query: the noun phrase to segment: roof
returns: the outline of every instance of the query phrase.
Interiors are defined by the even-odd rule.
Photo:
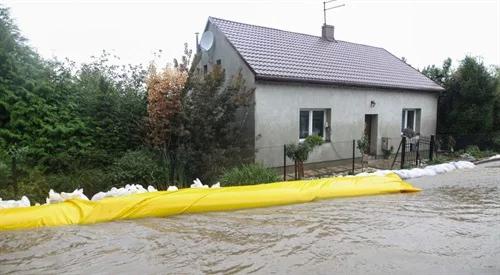
[[[257,80],[273,80],[296,81],[354,86],[420,90],[440,91],[444,89],[412,67],[382,48],[370,46],[338,40],[333,42],[327,41],[318,36],[310,35],[230,21],[209,16],[209,22],[215,25],[224,35],[253,71]]]

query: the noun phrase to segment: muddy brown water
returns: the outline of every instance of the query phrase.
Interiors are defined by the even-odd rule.
[[[444,175],[410,180],[414,185],[425,189],[419,193],[336,199],[297,205],[238,211],[187,215],[165,218],[113,222],[86,226],[70,226],[29,230],[0,232],[0,274],[81,273],[144,274],[157,273],[188,274],[238,273],[345,274],[430,274],[500,274],[500,166],[497,162],[479,166],[475,169],[455,171]]]

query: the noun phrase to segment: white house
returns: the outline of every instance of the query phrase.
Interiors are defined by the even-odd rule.
[[[444,89],[383,48],[348,42],[334,39],[334,27],[326,24],[322,28],[322,37],[241,23],[210,17],[200,43],[202,56],[197,66],[200,71],[209,71],[213,65],[220,64],[225,70],[228,77],[241,71],[248,86],[256,88],[253,96],[254,103],[247,117],[248,134],[255,136],[252,145],[255,149],[255,161],[272,167],[283,166],[283,145],[298,142],[309,135],[314,134],[322,136],[326,142],[309,157],[309,162],[322,162],[349,158],[352,154],[352,139],[359,139],[365,133],[369,136],[370,153],[380,155],[382,151],[382,138],[389,138],[389,144],[397,148],[402,128],[410,128],[424,135],[435,134],[438,94]]]

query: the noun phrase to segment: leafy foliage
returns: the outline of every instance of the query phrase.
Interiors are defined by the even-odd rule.
[[[0,7],[0,118],[2,126],[0,130],[0,145],[3,151],[15,146],[29,148],[28,161],[33,164],[48,164],[55,160],[66,160],[74,158],[77,154],[88,146],[86,139],[87,131],[75,108],[73,95],[66,90],[67,85],[63,83],[67,76],[64,72],[56,70],[56,64],[43,61],[40,57],[25,44],[25,40],[19,33],[9,16],[8,10]],[[64,161],[60,161],[56,164],[60,164]]]
[[[365,155],[369,153],[369,141],[368,136],[364,134],[361,139],[357,140],[356,143],[357,148],[360,152],[361,154],[362,170],[364,170],[366,160],[365,159]]]
[[[116,160],[110,168],[109,179],[113,183],[121,185],[128,184],[140,184],[145,186],[150,185],[158,185],[162,187],[168,187],[168,185],[165,181],[168,177],[168,172],[164,167],[160,166],[156,155],[152,152],[148,150],[142,149],[143,150],[129,151],[120,158]]]
[[[316,147],[323,144],[323,140],[320,136],[316,135],[312,135],[307,137],[304,141],[297,144],[290,144],[286,145],[286,156],[295,161],[303,162],[307,161],[309,155],[314,149]]]
[[[158,72],[153,64],[147,78],[148,106],[148,123],[149,127],[148,132],[150,142],[154,147],[163,149],[167,147],[170,142],[170,136],[172,131],[173,121],[174,117],[181,111],[181,97],[187,78],[187,72],[166,67],[162,72]]]
[[[215,66],[212,71],[204,77],[194,74],[190,79],[188,88],[183,99],[182,127],[185,131],[182,135],[182,142],[181,147],[183,151],[184,163],[189,163],[185,170],[193,179],[197,173],[209,182],[214,182],[223,171],[223,167],[228,167],[247,162],[253,152],[250,147],[249,136],[245,136],[245,119],[253,89],[247,89],[241,73],[234,76],[225,86],[225,71],[219,66]]]
[[[383,156],[384,159],[389,159],[392,154],[393,154],[394,149],[393,145],[392,147],[391,145],[389,149],[382,148]]]
[[[426,67],[423,71],[427,76],[443,86],[446,90],[441,96],[439,101],[438,128],[439,132],[454,135],[464,135],[482,133],[490,133],[500,127],[495,110],[499,108],[498,103],[499,98],[498,85],[494,74],[490,73],[480,59],[468,56],[466,56],[460,63],[459,67],[453,71],[451,69],[451,59],[446,59],[441,69],[434,66]]]
[[[35,189],[27,187],[34,185],[41,186],[45,195],[48,187],[64,188],[60,191],[73,191],[68,189],[83,184],[91,184],[90,189],[111,185],[101,169],[112,164],[126,152],[143,146],[143,122],[146,112],[146,103],[144,79],[145,73],[141,66],[124,66],[110,65],[112,56],[106,52],[89,63],[77,67],[73,62],[48,61],[41,59],[28,45],[9,16],[8,9],[0,7],[0,177],[0,184],[4,193],[14,195],[23,191],[36,193]],[[94,171],[94,178],[88,171]]]
[[[273,169],[267,168],[260,164],[245,164],[226,171],[222,176],[220,181],[223,186],[238,185],[245,185],[265,183],[275,182],[279,180],[279,177]]]
[[[304,162],[308,160],[309,155],[316,147],[321,145],[324,141],[320,136],[316,135],[312,135],[307,137],[304,141],[297,144],[288,144],[285,146],[286,152],[287,157],[292,159],[295,163],[294,167],[295,169],[296,178],[300,179],[300,178],[304,177]]]
[[[443,61],[443,64],[441,68],[438,67],[434,65],[429,66],[425,67],[422,71],[422,73],[438,84],[442,86],[445,86],[450,79],[452,71],[451,67],[452,63],[452,62],[451,58],[448,58]]]
[[[64,192],[83,187],[88,194],[128,183],[157,184],[165,188],[168,182],[182,185],[199,176],[206,182],[214,181],[223,171],[224,167],[231,167],[243,163],[250,154],[251,150],[243,132],[249,99],[253,90],[246,89],[241,73],[226,83],[224,70],[218,66],[205,76],[197,75],[192,68],[189,72],[192,52],[185,43],[184,56],[178,61],[174,59],[174,67],[159,71],[152,65],[148,73],[142,66],[116,65],[119,58],[105,51],[88,63],[79,65],[69,61],[43,60],[28,46],[10,17],[7,9],[0,8],[0,195],[13,197],[21,193],[33,196],[41,201],[50,187]]]
[[[369,140],[367,136],[365,135],[363,135],[361,139],[357,140],[356,144],[357,148],[360,152],[362,154],[367,154],[369,149]]]

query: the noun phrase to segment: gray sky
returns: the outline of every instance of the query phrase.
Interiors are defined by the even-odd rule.
[[[121,62],[148,64],[153,58],[153,52],[159,49],[163,50],[163,58],[159,61],[163,63],[181,55],[184,41],[194,46],[194,33],[203,31],[208,16],[309,34],[319,35],[323,21],[322,0],[297,1],[233,0],[204,1],[136,0],[40,1],[2,0],[3,4],[11,8],[11,14],[30,44],[45,57],[69,58],[78,62],[88,61],[90,56],[99,54],[104,48],[121,57]],[[446,57],[450,57],[455,61],[467,55],[482,56],[485,63],[500,65],[500,0],[487,0],[469,1],[447,0],[381,1],[339,0],[332,5],[345,3],[346,6],[328,12],[328,23],[336,26],[336,39],[383,47],[397,56],[405,56],[410,64],[419,69],[429,64],[441,64]]]

